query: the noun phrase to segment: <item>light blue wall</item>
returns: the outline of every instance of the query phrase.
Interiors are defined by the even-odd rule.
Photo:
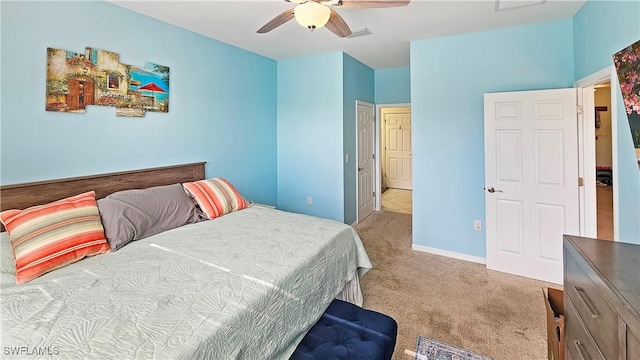
[[[279,61],[277,65],[277,112],[278,116],[277,129],[277,153],[278,195],[277,207],[283,210],[308,214],[343,221],[344,217],[343,140],[343,52]],[[313,206],[306,205],[307,197],[313,197]]]
[[[574,20],[575,80],[583,78],[604,68],[613,65],[612,55],[640,39],[640,1],[588,1],[576,15]],[[617,115],[618,191],[619,240],[626,242],[640,243],[640,172],[637,165],[628,121],[622,100],[620,88],[616,79],[612,79],[612,87],[618,94]]]
[[[357,136],[356,123],[356,100],[372,103],[374,103],[374,71],[370,68],[344,53],[344,72],[343,77],[344,95],[344,119],[343,149],[344,151],[343,161],[344,165],[344,223],[351,224],[355,222],[357,217],[357,196],[356,189],[357,175],[356,140]],[[349,156],[349,162],[345,163],[347,153]]]
[[[3,2],[1,6],[1,97],[1,184],[7,184],[200,161],[207,161],[206,175],[227,177],[250,200],[271,204],[276,204],[276,62],[254,54],[135,13],[105,2]],[[148,113],[142,118],[115,117],[115,107],[89,107],[85,114],[45,112],[46,48],[51,47],[83,53],[85,45],[119,53],[121,62],[136,65],[149,61],[171,67],[171,109],[169,113]]]
[[[575,63],[575,79],[578,80],[613,64],[612,55],[616,52],[628,46],[639,39],[640,31],[640,1],[636,0],[630,1],[613,1],[589,0],[574,17],[574,41]]]
[[[572,19],[411,42],[411,84],[413,160],[413,244],[485,258],[485,233],[473,231],[473,219],[485,220],[483,113],[483,93],[494,92],[572,87],[573,80]]]
[[[375,70],[375,104],[390,104],[409,103],[411,100],[411,84],[410,67],[401,67],[397,68],[392,68]]]

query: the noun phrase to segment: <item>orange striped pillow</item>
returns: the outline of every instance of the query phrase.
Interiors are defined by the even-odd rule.
[[[7,210],[0,213],[0,220],[4,225],[9,235],[15,258],[16,276],[16,283],[23,283],[39,277],[45,273],[80,260],[85,257],[108,252],[109,246],[106,240],[95,198],[95,191],[85,193],[43,205],[36,206],[23,210]]]
[[[214,219],[225,214],[235,211],[247,208],[250,204],[229,182],[222,178],[215,178],[211,179],[197,181],[182,184],[184,188],[187,192],[197,203],[209,219]]]

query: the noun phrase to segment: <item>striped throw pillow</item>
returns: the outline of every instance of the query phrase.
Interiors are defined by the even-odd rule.
[[[9,235],[15,258],[16,276],[16,283],[23,283],[34,279],[48,272],[80,260],[87,256],[91,256],[109,251],[109,246],[106,240],[95,198],[95,192],[91,191],[47,204],[36,206],[23,210],[7,210],[0,213],[0,220],[4,225]]]
[[[212,179],[202,180],[183,184],[184,189],[197,203],[201,209],[209,219],[214,219],[228,213],[249,207],[249,203],[229,182],[222,178],[214,178]]]

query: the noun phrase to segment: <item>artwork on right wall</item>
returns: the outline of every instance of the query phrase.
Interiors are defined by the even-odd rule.
[[[613,58],[617,73],[620,85],[625,108],[630,126],[631,132],[639,167],[640,167],[640,40],[613,55]]]

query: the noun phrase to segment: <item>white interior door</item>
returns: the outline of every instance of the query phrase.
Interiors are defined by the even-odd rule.
[[[385,143],[384,150],[385,161],[384,166],[384,182],[387,187],[405,189],[412,189],[412,166],[411,133],[411,115],[410,110],[396,112],[386,112],[384,115],[384,139]]]
[[[374,211],[374,188],[375,184],[374,173],[374,109],[373,105],[357,102],[357,160],[358,172],[357,176],[358,196],[358,221],[361,221]]]
[[[487,268],[560,284],[563,280],[562,234],[579,235],[578,185],[577,98],[576,89],[547,90],[484,94],[485,120],[486,254]]]

